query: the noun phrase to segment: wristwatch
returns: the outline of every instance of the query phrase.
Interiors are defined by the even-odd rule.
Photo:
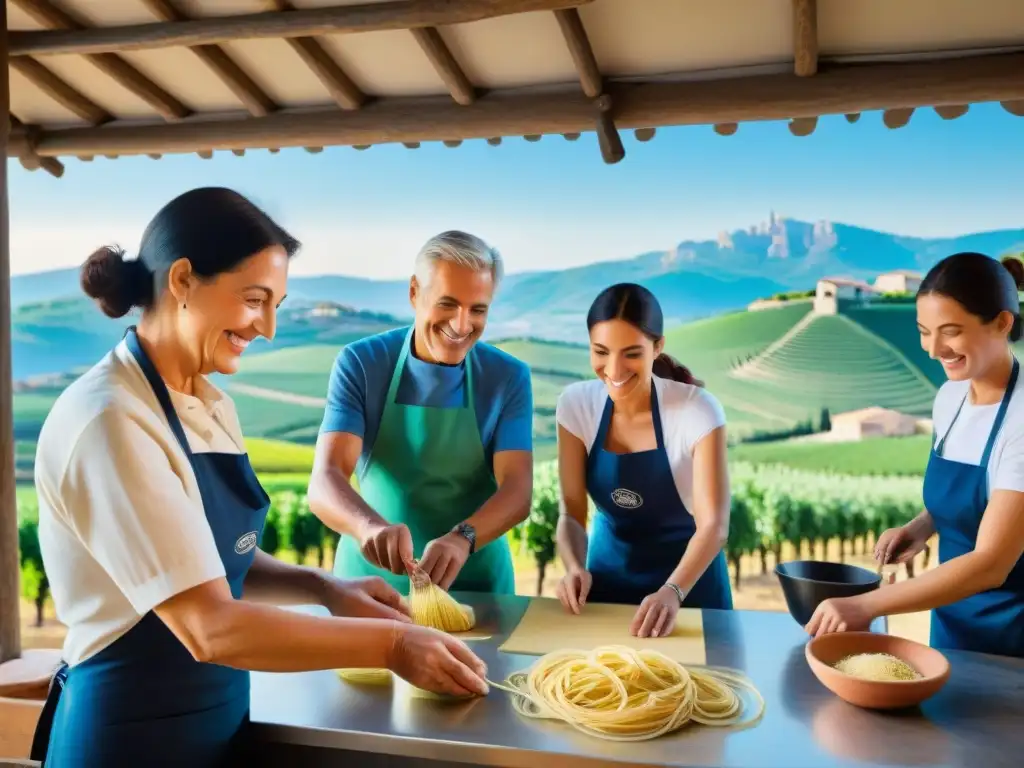
[[[677,595],[679,602],[679,606],[682,607],[685,599],[685,592],[677,585],[673,583],[669,582],[664,585],[668,587]]]
[[[474,554],[476,547],[476,532],[474,527],[468,523],[462,522],[453,528],[451,532],[463,537],[468,541],[470,546],[469,553],[470,555]]]

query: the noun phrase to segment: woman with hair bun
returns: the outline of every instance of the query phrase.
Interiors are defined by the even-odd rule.
[[[724,411],[719,403],[686,368],[664,353],[663,314],[654,294],[640,285],[625,283],[608,287],[594,300],[587,318],[593,369],[598,379],[571,384],[560,394],[556,409],[561,507],[556,536],[557,550],[567,570],[556,591],[565,608],[579,614],[587,601],[638,605],[630,629],[638,637],[663,637],[673,630],[679,607],[732,609],[732,594],[723,548],[728,534],[730,503]],[[588,495],[598,510],[587,540]]]
[[[823,601],[806,628],[812,635],[865,628],[874,617],[931,610],[931,646],[1024,658],[1024,381],[1012,346],[1023,336],[1019,290],[1024,286],[1024,264],[1016,258],[995,259],[979,253],[962,252],[943,259],[928,272],[917,293],[917,320],[923,348],[941,363],[948,379],[937,393],[933,408],[934,437],[923,485],[924,510],[908,524],[883,532],[874,550],[878,563],[905,563],[922,551],[932,534],[939,534],[939,566],[919,576],[860,596]]]
[[[117,319],[138,306],[142,317],[117,346],[59,396],[41,429],[35,466],[40,543],[58,618],[68,627],[62,659],[38,724],[31,755],[49,768],[103,768],[114,765],[211,767],[246,764],[250,670],[282,672],[350,667],[389,668],[418,687],[449,694],[486,693],[484,665],[459,640],[412,624],[397,592],[379,578],[344,581],[319,570],[282,563],[258,548],[270,501],[249,463],[236,412],[230,398],[206,378],[211,374],[233,375],[245,350],[257,337],[274,338],[277,308],[285,296],[288,265],[300,244],[243,196],[224,188],[197,188],[162,207],[144,232],[137,260],[110,246],[99,249],[84,263],[81,285],[106,314]],[[310,616],[266,603],[270,602],[321,603],[333,616]]]

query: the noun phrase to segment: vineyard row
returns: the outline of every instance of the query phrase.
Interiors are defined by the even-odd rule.
[[[759,556],[765,572],[769,552],[779,561],[783,545],[788,544],[800,551],[838,539],[844,545],[863,546],[869,533],[875,537],[887,528],[905,523],[916,516],[921,506],[921,478],[852,476],[795,470],[783,467],[735,463],[730,466],[732,494],[727,556],[739,579],[739,559],[745,555]],[[270,554],[289,552],[302,563],[312,555],[322,568],[329,552],[335,552],[338,535],[326,527],[308,508],[303,487],[298,485],[271,493],[272,503],[259,546]],[[536,465],[532,508],[528,519],[509,534],[516,547],[531,554],[540,572],[538,584],[543,583],[544,572],[555,557],[555,532],[559,511],[557,472],[554,461]],[[39,624],[49,589],[38,544],[36,514],[22,514],[19,528],[22,586],[24,597],[35,602]]]

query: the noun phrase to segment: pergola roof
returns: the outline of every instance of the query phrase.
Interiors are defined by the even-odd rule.
[[[1000,100],[1013,114],[1024,114],[1024,3],[1019,0],[536,0],[142,0],[8,0],[12,128],[8,151],[28,167],[63,173],[59,158],[247,150],[402,142],[489,140],[598,131],[603,159],[615,163],[625,154],[617,131],[632,129],[645,141],[662,125],[709,124],[726,136],[747,120],[789,120],[794,135],[809,135],[820,115],[883,110],[887,126],[905,126],[914,108],[935,107],[949,120],[962,115],[970,103]]]

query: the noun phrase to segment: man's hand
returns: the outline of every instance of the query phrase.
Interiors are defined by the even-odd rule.
[[[324,591],[323,602],[332,615],[356,618],[386,619],[407,622],[411,621],[408,608],[399,593],[382,578],[374,576],[351,580],[342,580],[328,575]]]
[[[378,524],[369,527],[362,535],[360,541],[361,552],[369,563],[398,575],[406,573],[406,563],[413,561],[413,545],[410,531],[405,524],[383,525]]]
[[[462,536],[454,533],[449,533],[428,543],[419,562],[419,567],[430,576],[432,582],[436,585],[447,591],[455,580],[469,556],[470,544],[468,540]]]

